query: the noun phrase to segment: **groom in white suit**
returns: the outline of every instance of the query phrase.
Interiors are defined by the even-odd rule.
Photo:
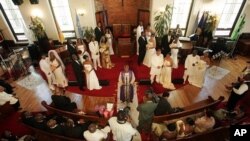
[[[91,54],[92,60],[93,58],[94,69],[97,70],[97,64],[98,66],[98,67],[102,68],[102,66],[100,64],[100,58],[99,47],[98,43],[95,39],[95,37],[92,37],[90,44],[89,42],[89,47]]]
[[[49,87],[51,90],[55,90],[53,83],[52,83],[55,79],[53,74],[52,73],[49,62],[48,57],[47,59],[46,55],[42,55],[42,58],[39,63],[40,68],[45,74],[47,78]]]

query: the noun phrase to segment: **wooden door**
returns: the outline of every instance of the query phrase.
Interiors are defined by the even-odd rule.
[[[107,25],[108,27],[108,17],[106,9],[105,11],[102,11],[96,12],[95,16],[96,14],[96,20],[97,24],[99,22],[101,22],[101,23],[103,27],[102,26],[103,30]]]
[[[139,21],[142,21],[145,28],[150,22],[150,14],[149,10],[144,10],[140,9],[138,10],[137,25],[139,24]]]

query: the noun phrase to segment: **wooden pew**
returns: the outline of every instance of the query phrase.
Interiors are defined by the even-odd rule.
[[[215,128],[209,131],[208,131],[201,133],[193,134],[193,135],[182,138],[176,139],[176,141],[202,141],[200,140],[205,141],[222,140],[226,139],[225,138],[229,139],[230,135],[229,134],[229,126],[224,126],[216,128]]]
[[[64,116],[71,118],[75,120],[80,119],[84,119],[86,121],[90,121],[97,122],[101,125],[106,125],[107,121],[107,119],[101,118],[99,116],[95,115],[80,114],[72,112],[64,111],[56,108],[52,106],[47,104],[46,101],[42,101],[41,103],[48,111],[48,112],[59,115]]]
[[[154,116],[153,122],[160,123],[162,123],[164,121],[176,119],[190,115],[198,113],[204,111],[206,109],[211,108],[217,105],[224,100],[224,96],[223,98],[222,96],[217,99],[219,100],[215,100],[210,96],[209,95],[208,99],[200,101],[201,102],[198,102],[186,107],[183,107],[184,111],[176,113],[170,114],[159,116]]]
[[[14,110],[14,109],[10,104],[10,102],[6,102],[4,105],[0,106],[0,119],[3,119],[9,115],[16,110]]]
[[[72,138],[61,135],[54,134],[40,129],[35,128],[29,125],[25,124],[26,128],[27,127],[34,132],[35,132],[35,136],[38,141],[86,141],[83,139]],[[107,139],[105,139],[105,141],[109,141],[111,137],[111,133],[109,133]]]

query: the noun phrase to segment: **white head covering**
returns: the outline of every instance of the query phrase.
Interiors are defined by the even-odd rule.
[[[65,68],[64,64],[61,59],[57,52],[54,50],[49,50],[48,55],[49,61],[50,59],[50,53],[52,52],[55,56],[56,58],[60,63],[64,72]]]

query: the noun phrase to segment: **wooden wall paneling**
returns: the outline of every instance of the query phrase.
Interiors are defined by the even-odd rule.
[[[145,28],[150,22],[150,14],[149,10],[138,9],[137,26],[139,23],[139,21],[142,21]]]

